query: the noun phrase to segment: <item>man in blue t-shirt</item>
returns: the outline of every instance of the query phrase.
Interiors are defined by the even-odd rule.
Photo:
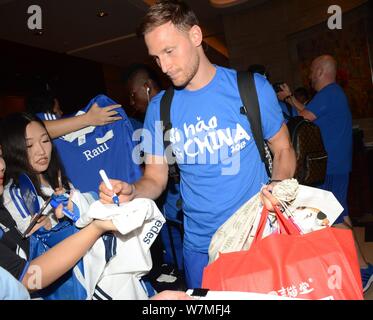
[[[343,207],[345,209],[333,225],[342,228],[352,228],[351,221],[348,216],[348,210],[347,197],[349,181],[349,176],[352,165],[352,118],[347,98],[343,90],[336,82],[337,64],[334,58],[329,55],[322,55],[313,60],[310,70],[310,79],[313,87],[317,93],[310,102],[306,106],[295,98],[286,84],[282,86],[283,92],[279,95],[287,98],[287,102],[293,105],[304,118],[314,122],[319,126],[325,147],[328,154],[327,173],[324,184],[319,187],[332,192]],[[358,256],[362,274],[364,291],[366,291],[372,282],[373,276],[373,266],[368,263],[359,249]]]
[[[282,85],[283,91],[278,94],[280,99],[285,96],[286,101],[296,108],[299,114],[308,120],[313,121],[319,126],[325,147],[328,154],[327,175],[324,184],[320,187],[333,193],[344,208],[344,211],[335,222],[336,224],[343,223],[348,214],[347,197],[347,193],[352,161],[352,118],[347,98],[341,87],[336,82],[336,74],[337,68],[335,59],[328,55],[324,55],[317,58],[312,62],[310,72],[310,78],[313,88],[318,92],[306,106],[291,94],[289,87],[286,85]]]
[[[203,36],[195,14],[183,2],[163,1],[150,7],[143,21],[141,28],[149,53],[172,82],[175,88],[170,114],[172,126],[170,133],[170,140],[181,174],[180,189],[183,201],[184,221],[184,267],[187,286],[191,288],[201,287],[203,269],[208,264],[208,249],[212,235],[237,209],[258,192],[268,180],[265,167],[260,158],[246,115],[239,113],[242,103],[237,86],[237,78],[236,71],[213,65],[207,58],[202,47]],[[157,198],[166,187],[168,176],[168,166],[164,156],[162,130],[160,122],[160,101],[164,91],[152,99],[147,111],[144,128],[144,148],[146,155],[146,166],[143,178],[133,184],[112,180],[114,191],[118,194],[121,201],[126,201],[139,197]],[[273,173],[272,178],[276,181],[292,177],[295,170],[295,155],[290,143],[289,136],[277,99],[272,87],[264,77],[254,74],[260,107],[264,138],[268,139],[270,148],[274,156]],[[262,190],[265,205],[270,209],[275,201],[270,192],[274,181]],[[111,202],[112,191],[100,184],[101,200],[106,203]]]

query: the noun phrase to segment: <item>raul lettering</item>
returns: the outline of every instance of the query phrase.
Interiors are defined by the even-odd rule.
[[[85,156],[87,161],[89,161],[92,159],[93,159],[103,153],[109,150],[109,148],[107,144],[105,143],[98,147],[91,150],[82,151]]]

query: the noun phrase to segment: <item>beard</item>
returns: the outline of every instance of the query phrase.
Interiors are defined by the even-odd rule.
[[[192,81],[196,74],[197,74],[200,62],[200,58],[198,54],[196,54],[194,59],[192,59],[191,63],[190,63],[188,68],[185,71],[185,76],[179,81],[175,81],[177,82],[172,81],[175,86],[178,87],[183,88],[185,87]]]

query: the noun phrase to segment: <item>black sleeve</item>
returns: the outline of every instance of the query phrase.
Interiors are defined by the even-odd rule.
[[[7,246],[0,240],[0,266],[2,267],[10,273],[17,279],[20,279],[24,272],[24,270],[27,264],[27,261],[19,256]]]

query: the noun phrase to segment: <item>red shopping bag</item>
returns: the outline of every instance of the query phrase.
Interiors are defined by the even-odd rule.
[[[218,291],[239,291],[272,294],[294,298],[309,299],[363,299],[363,293],[359,267],[353,237],[351,231],[333,228],[326,228],[303,235],[298,231],[297,227],[278,210],[276,210],[281,234],[274,234],[262,239],[264,229],[268,214],[267,210],[263,209],[262,215],[254,241],[249,251],[244,251],[221,254],[217,260],[206,267],[203,275],[202,288]]]

